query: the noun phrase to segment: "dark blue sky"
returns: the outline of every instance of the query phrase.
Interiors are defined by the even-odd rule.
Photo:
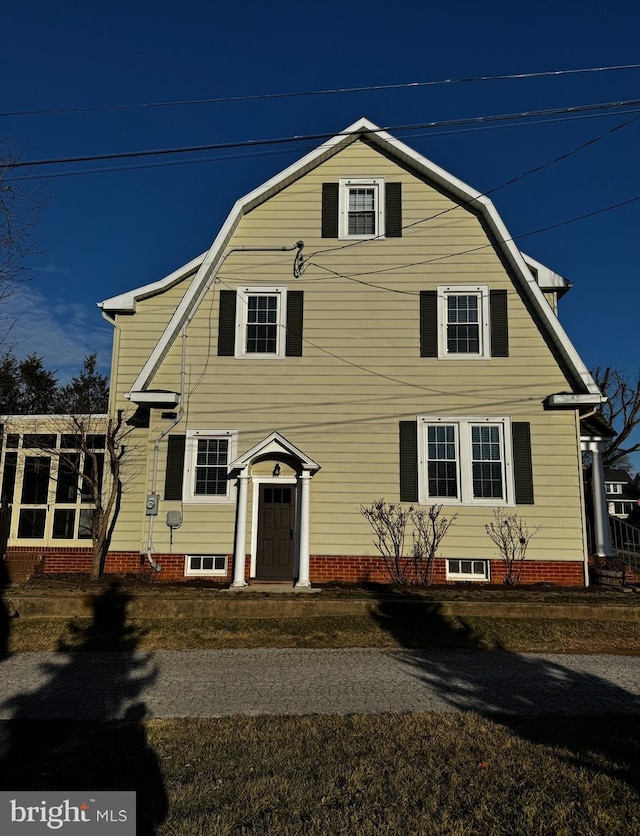
[[[57,3],[36,1],[3,9],[2,111],[67,108],[276,93],[639,63],[640,4],[635,0],[566,0],[525,5],[508,2],[389,3],[349,4],[329,0],[319,5],[278,0],[268,3],[163,2]],[[236,198],[255,187],[317,143],[304,142],[279,148],[121,161],[117,165],[147,165],[133,170],[75,174],[111,164],[70,164],[33,169],[49,198],[38,225],[41,254],[32,258],[33,280],[14,302],[15,310],[29,308],[16,331],[19,353],[36,350],[63,377],[78,368],[84,353],[98,349],[103,367],[109,363],[110,329],[102,320],[95,302],[160,278],[207,248]],[[9,137],[26,160],[336,132],[364,115],[383,127],[640,98],[640,69],[613,72],[206,105],[0,117],[0,137]],[[632,371],[638,366],[638,256],[639,202],[518,241],[521,249],[573,281],[574,288],[561,304],[561,319],[588,366],[610,363]],[[511,234],[518,236],[640,195],[640,120],[584,150],[491,195]],[[514,125],[479,129],[396,131],[408,144],[482,192],[573,149],[637,115],[628,111],[571,120],[520,120]]]

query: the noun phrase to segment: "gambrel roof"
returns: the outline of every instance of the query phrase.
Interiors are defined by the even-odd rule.
[[[535,314],[540,328],[561,359],[578,405],[599,404],[602,398],[595,382],[545,298],[543,290],[554,290],[560,295],[570,288],[570,282],[519,251],[490,199],[435,164],[365,118],[362,118],[266,182],[237,201],[208,251],[161,280],[98,303],[105,316],[111,318],[120,313],[135,313],[138,301],[163,292],[179,282],[191,277],[191,282],[158,342],[135,380],[130,396],[135,400],[134,393],[148,390],[154,377],[181,330],[191,319],[205,295],[228,253],[228,245],[243,216],[354,142],[362,138],[371,146],[433,185],[455,201],[467,207],[480,218],[500,258],[510,271],[513,281]],[[570,407],[572,395],[563,393],[563,405]]]

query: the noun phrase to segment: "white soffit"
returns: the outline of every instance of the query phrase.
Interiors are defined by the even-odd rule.
[[[204,260],[206,253],[204,253],[162,279],[108,299],[102,301],[98,303],[104,314],[111,315],[119,313],[135,313],[138,301],[163,292],[195,272]]]
[[[534,272],[538,284],[543,291],[556,291],[560,297],[570,290],[573,286],[571,282],[559,274],[553,271],[532,257],[522,253],[523,258],[525,262]]]

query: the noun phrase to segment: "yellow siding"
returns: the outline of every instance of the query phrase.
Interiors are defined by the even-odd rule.
[[[238,453],[245,452],[275,429],[322,466],[311,482],[311,554],[374,554],[369,528],[357,509],[379,496],[398,502],[398,422],[421,415],[504,416],[531,422],[535,505],[517,507],[518,514],[544,526],[530,549],[530,557],[576,560],[583,554],[578,431],[574,412],[546,412],[541,404],[547,395],[571,388],[474,215],[359,141],[243,217],[230,243],[234,246],[285,246],[302,238],[307,266],[302,278],[292,278],[293,253],[233,253],[225,262],[216,281],[193,318],[187,334],[185,416],[173,432],[183,434],[189,428],[239,430]],[[469,361],[439,360],[419,357],[419,291],[454,284],[483,284],[508,290],[509,358]],[[277,360],[247,360],[216,356],[219,291],[243,285],[283,286],[304,291],[304,357]],[[322,183],[345,177],[383,177],[403,184],[403,237],[359,243],[320,238]],[[119,317],[119,360],[114,376],[119,399],[128,391],[189,284],[190,278],[161,294],[138,303],[136,315]],[[183,525],[173,533],[173,552],[232,552],[236,498],[227,504],[183,505]],[[142,500],[150,487],[153,440],[168,426],[156,413],[148,437],[146,480],[137,475],[130,483],[112,548],[125,549],[146,541],[146,528]],[[492,509],[449,507],[447,513],[458,512],[458,522],[444,541],[443,556],[492,556],[495,549],[483,531]],[[176,340],[151,387],[180,390],[181,345]],[[182,506],[177,502],[162,502],[152,541],[160,553],[170,549],[164,512]],[[166,461],[166,440],[160,444],[159,485],[162,494]]]

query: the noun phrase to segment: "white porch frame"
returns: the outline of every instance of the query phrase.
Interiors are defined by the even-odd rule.
[[[606,498],[603,463],[602,458],[602,449],[605,443],[605,439],[601,439],[582,437],[581,442],[581,450],[592,453],[592,492],[594,516],[594,550],[597,557],[611,557],[612,553],[608,508]]]
[[[232,587],[236,588],[248,586],[245,580],[248,495],[249,479],[254,482],[253,503],[251,527],[250,576],[255,575],[257,547],[257,522],[259,487],[260,483],[287,483],[296,485],[296,536],[294,544],[294,573],[297,578],[295,588],[310,588],[309,545],[310,481],[313,474],[319,470],[320,466],[278,433],[273,431],[269,436],[230,464],[230,469],[238,472],[238,483],[236,525],[234,544],[233,573]],[[279,458],[292,459],[298,463],[299,472],[296,477],[251,476],[250,470],[254,462],[272,458],[276,462]]]

